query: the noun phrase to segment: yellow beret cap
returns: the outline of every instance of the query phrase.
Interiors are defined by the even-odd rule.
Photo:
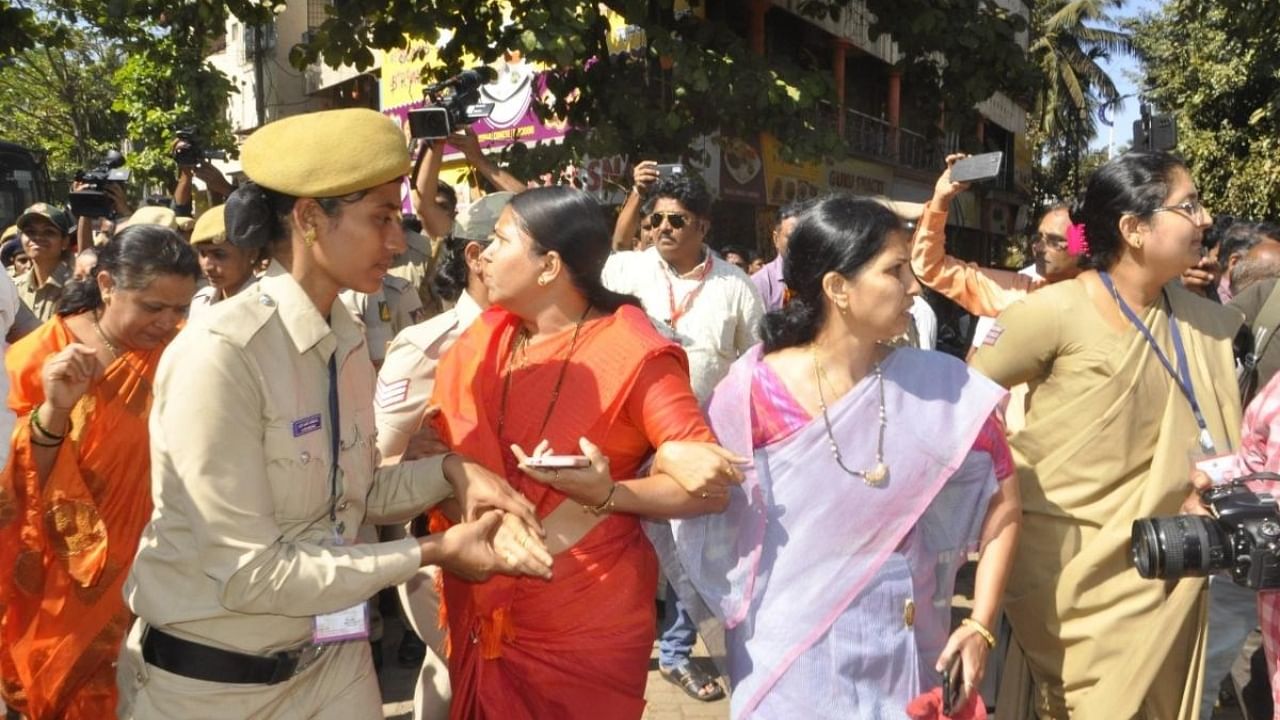
[[[353,108],[296,115],[265,125],[246,140],[240,153],[243,171],[257,184],[280,193],[302,198],[339,197],[378,186],[405,176],[410,171],[410,159],[404,135],[392,120],[373,110]]]
[[[225,205],[218,205],[207,210],[197,219],[190,241],[192,245],[204,243],[220,244],[226,241]]]
[[[149,224],[160,225],[172,229],[177,229],[176,215],[172,209],[159,206],[145,206],[135,211],[129,218],[126,225],[134,225]]]

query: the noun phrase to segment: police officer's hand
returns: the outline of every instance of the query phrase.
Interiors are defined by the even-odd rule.
[[[653,465],[655,471],[672,477],[690,494],[704,499],[727,497],[731,486],[742,482],[743,475],[739,467],[750,463],[748,459],[741,457],[713,443],[674,441],[662,443],[657,451]]]
[[[470,581],[483,581],[495,573],[518,575],[525,574],[549,579],[551,559],[540,542],[525,540],[511,529],[504,520],[505,516],[501,511],[489,510],[476,520],[452,526],[436,540],[431,536],[422,539],[424,564],[435,563],[451,573]],[[438,543],[439,551],[438,556],[428,552],[426,548],[433,543]],[[518,526],[522,524],[517,518],[513,525]]]
[[[94,349],[79,343],[72,343],[46,360],[43,366],[41,375],[45,398],[45,403],[55,410],[69,411],[87,391],[92,380],[102,372]]]
[[[488,510],[497,509],[513,514],[541,534],[542,528],[532,503],[512,488],[504,479],[475,462],[455,454],[447,457],[443,466],[444,474],[453,487],[455,496],[462,507],[464,520],[469,521],[477,519]]]

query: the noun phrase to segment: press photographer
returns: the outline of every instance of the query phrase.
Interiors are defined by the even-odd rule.
[[[103,158],[100,164],[89,170],[78,172],[75,177],[75,188],[69,195],[70,211],[77,217],[117,217],[128,214],[123,185],[130,178],[130,170],[124,166],[125,158],[119,151],[111,150]]]

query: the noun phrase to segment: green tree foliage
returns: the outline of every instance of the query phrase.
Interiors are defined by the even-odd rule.
[[[0,69],[0,104],[5,110],[0,116],[0,138],[45,151],[51,178],[68,182],[76,171],[94,165],[106,150],[118,147],[125,130],[124,116],[112,109],[116,89],[113,78],[125,60],[121,48],[98,33],[81,28],[68,28],[63,39],[65,47],[36,46],[13,55]]]
[[[502,3],[465,0],[389,3],[379,0],[345,0],[329,8],[329,17],[306,44],[295,47],[291,59],[298,68],[317,61],[366,67],[374,61],[372,50],[405,47],[407,37],[437,42],[446,28],[451,32],[440,50],[441,76],[461,70],[466,56],[492,62],[506,49],[520,50],[525,58],[553,67],[546,80],[555,103],[538,111],[567,119],[572,126],[592,131],[571,133],[564,145],[538,148],[530,153],[533,166],[546,167],[581,154],[644,153],[673,154],[687,149],[695,138],[717,129],[728,136],[746,136],[764,130],[787,140],[790,152],[801,159],[837,154],[842,146],[828,113],[835,96],[830,69],[810,67],[779,57],[766,59],[753,54],[732,18],[741,18],[751,3],[734,0],[705,0],[704,18],[673,12],[670,0],[608,0],[607,6],[645,34],[649,46],[638,56],[608,56],[608,21],[596,3],[555,0],[512,0]],[[1031,87],[1030,69],[1015,37],[1023,22],[990,0],[867,0],[867,6],[880,18],[872,33],[892,32],[907,57],[902,64],[911,77],[935,84],[939,101],[954,122],[963,122],[968,110],[998,89],[1022,97]],[[797,5],[806,15],[838,17],[853,4],[850,0],[804,0]],[[830,48],[814,48],[815,54],[828,57]]]
[[[1135,23],[1135,39],[1146,67],[1147,97],[1159,108],[1176,114],[1179,135],[1177,150],[1189,163],[1201,193],[1214,212],[1273,220],[1280,218],[1280,4],[1272,0],[1171,0],[1159,14],[1144,17]]]
[[[1101,105],[1119,106],[1119,94],[1112,79],[1099,63],[1117,54],[1133,55],[1135,51],[1130,33],[1114,25],[1110,14],[1123,5],[1123,0],[1039,0],[1033,10],[1034,39],[1029,50],[1041,77],[1031,116],[1030,139],[1039,161],[1034,181],[1037,199],[1069,197],[1078,193],[1091,167],[1085,162],[1087,146],[1097,133],[1096,113]]]

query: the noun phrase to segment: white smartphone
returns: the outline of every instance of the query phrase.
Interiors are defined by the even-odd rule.
[[[529,458],[525,464],[530,467],[541,469],[554,469],[585,468],[590,466],[590,459],[583,455],[543,455]]]

